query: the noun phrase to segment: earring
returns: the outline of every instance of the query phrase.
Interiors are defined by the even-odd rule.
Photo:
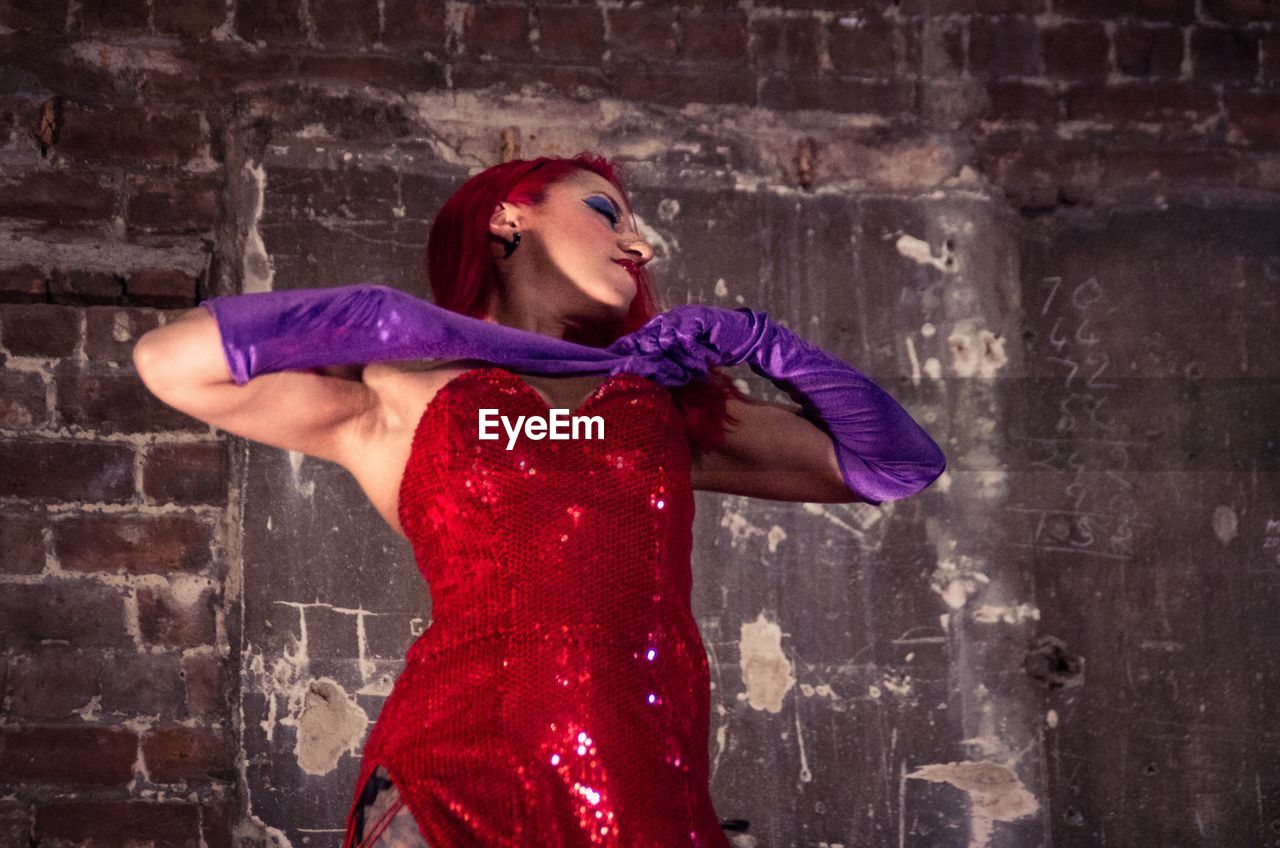
[[[516,231],[513,235],[512,241],[504,244],[505,258],[510,258],[515,249],[519,246],[521,238],[520,233]]]

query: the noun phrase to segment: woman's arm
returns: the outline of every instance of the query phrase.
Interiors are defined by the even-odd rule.
[[[144,334],[133,349],[133,360],[140,379],[155,396],[175,409],[222,430],[257,442],[300,452],[346,466],[364,422],[376,415],[377,396],[361,379],[361,366],[342,366],[324,369],[283,371],[258,376],[241,386],[233,382],[216,320],[206,309],[198,307],[182,314],[178,319]]]

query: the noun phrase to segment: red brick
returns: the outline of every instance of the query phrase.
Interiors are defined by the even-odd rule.
[[[818,52],[820,35],[820,22],[813,18],[761,18],[750,22],[751,33],[754,38],[754,56],[757,68],[762,72],[784,72],[800,74],[812,74],[819,70]]]
[[[147,268],[131,272],[126,280],[125,289],[130,304],[163,308],[195,307],[197,303],[197,279],[186,272],[175,269],[155,268]]]
[[[973,75],[990,79],[1011,76],[1042,76],[1042,68],[1038,26],[1033,19],[1024,17],[975,18],[970,21],[969,70]]]
[[[0,584],[0,620],[5,622],[4,636],[7,647],[16,648],[25,645],[37,645],[47,640],[87,647],[134,647],[124,625],[124,589],[85,581],[64,579],[35,585],[19,584]]]
[[[904,43],[904,63],[907,68],[919,68],[922,75],[927,78],[955,78],[963,74],[965,63],[964,43],[966,26],[962,19],[925,18],[911,20],[902,31]]]
[[[1224,95],[1228,121],[1227,142],[1233,144],[1280,144],[1280,92],[1229,92]]]
[[[1046,148],[1034,146],[1023,146],[1016,150],[988,154],[986,168],[994,180],[1004,191],[1007,198],[1020,208],[1031,210],[1053,208],[1061,202],[1077,202],[1094,194],[1101,179],[1101,166],[1098,154],[1091,149],[1059,148]]]
[[[158,399],[134,373],[107,373],[101,374],[69,372],[58,377],[56,389],[58,417],[64,424],[94,433],[142,433],[166,431],[207,432],[208,426]]]
[[[143,475],[143,491],[147,497],[158,501],[191,504],[225,505],[229,486],[227,448],[224,442],[213,443],[154,445],[148,448],[144,456]]]
[[[0,372],[0,428],[19,430],[45,428],[50,422],[44,382],[38,373],[5,370]]]
[[[14,800],[0,800],[0,845],[17,846],[24,846],[30,844],[32,820],[30,802],[25,800]]]
[[[365,53],[361,54],[308,54],[296,57],[296,75],[312,82],[332,80],[345,84],[356,82],[383,89],[402,90],[413,88],[445,88],[446,84],[443,65],[437,61],[410,55],[384,55]],[[272,181],[268,180],[268,192]]]
[[[730,69],[709,71],[671,66],[636,67],[621,75],[617,87],[618,95],[624,98],[679,106],[689,103],[752,103],[755,99],[755,80],[749,75]]]
[[[1079,22],[1045,28],[1041,33],[1043,56],[1046,72],[1051,77],[1066,79],[1092,79],[1105,80],[1110,72],[1109,54],[1110,42],[1103,24],[1095,22]]]
[[[67,0],[7,0],[0,4],[0,26],[22,31],[27,30],[55,33],[62,33],[66,30],[67,13]]]
[[[466,54],[471,57],[485,57],[518,59],[531,57],[526,8],[522,5],[503,5],[496,4],[477,7],[468,6],[465,11],[462,36]]]
[[[33,265],[25,264],[0,270],[0,302],[38,303],[47,301],[49,296],[47,282],[43,271]]]
[[[151,780],[158,783],[169,783],[216,780],[231,781],[236,777],[230,737],[219,729],[172,725],[157,727],[148,732],[142,742],[144,760]]]
[[[213,654],[192,654],[183,658],[183,676],[185,680],[186,698],[186,714],[188,718],[212,720],[222,720],[231,714],[229,659]]]
[[[0,304],[0,344],[11,355],[50,358],[70,357],[75,354],[81,335],[80,325],[82,310],[73,307],[54,304]]]
[[[175,720],[185,712],[181,672],[181,656],[176,652],[151,653],[132,650],[112,651],[109,656],[100,660],[99,683],[102,710],[109,714],[157,716],[164,720]]]
[[[132,780],[138,740],[134,732],[122,727],[9,726],[0,728],[0,782],[16,782],[29,781],[117,786],[121,788]]]
[[[716,65],[744,65],[749,58],[747,20],[741,10],[721,13],[708,11],[701,12],[683,11],[680,18],[679,57],[685,62]],[[627,39],[645,48],[650,47],[643,34],[632,27],[627,30]],[[661,39],[665,48],[667,31],[659,27],[653,34],[654,39]],[[644,50],[653,58],[662,58],[665,53],[662,49]],[[611,22],[622,9],[610,9],[609,13]]]
[[[1098,18],[1113,20],[1133,18],[1158,22],[1185,24],[1195,20],[1195,0],[1055,0],[1053,12],[1063,17]]]
[[[1058,118],[1058,104],[1053,90],[1045,86],[1017,81],[996,81],[988,84],[987,89],[990,105],[981,117],[989,121],[1029,121],[1042,125],[1053,124]]]
[[[1184,37],[1181,28],[1169,26],[1124,25],[1118,23],[1115,28],[1116,67],[1119,72],[1129,76],[1175,78],[1180,76],[1184,47]]]
[[[900,13],[910,15],[1000,15],[1019,14],[1034,15],[1048,11],[1047,0],[902,0]]]
[[[592,100],[608,87],[606,77],[601,69],[585,66],[540,66],[487,61],[459,63],[453,66],[453,78],[456,90],[494,88],[500,92],[513,92],[528,88],[536,94],[555,94],[578,100]]]
[[[1222,29],[1213,29],[1193,27],[1190,36],[1193,75],[1197,78],[1211,80],[1236,80],[1251,81],[1257,76],[1259,52],[1258,36],[1252,33]]]
[[[232,828],[239,818],[236,798],[234,794],[229,796],[213,797],[202,801],[201,834],[204,843],[199,848],[236,848],[241,844],[233,840]]]
[[[235,3],[235,25],[238,33],[247,40],[257,42],[287,43],[302,41],[306,35],[301,13],[300,0],[256,0],[250,3]]]
[[[50,800],[36,802],[36,843],[49,848],[113,848],[117,846],[154,846],[158,848],[201,848],[199,828],[199,809],[195,804],[141,801]]]
[[[167,588],[140,587],[137,591],[138,618],[141,635],[146,642],[182,648],[197,647],[212,644],[216,638],[214,605],[218,602],[214,590],[203,590],[193,604],[184,604]]]
[[[894,23],[879,14],[840,16],[833,20],[828,29],[828,40],[829,54],[836,71],[842,74],[854,74],[890,77],[895,70],[898,58],[895,50]]]
[[[182,165],[200,154],[206,141],[198,112],[188,106],[167,109],[130,106],[90,107],[69,100],[64,108],[64,125],[56,149],[64,156],[81,161],[114,162],[136,165],[141,161]]]
[[[539,35],[538,44],[539,55],[549,60],[599,63],[604,50],[604,26],[602,10],[595,6],[583,5],[540,5],[535,8]]]
[[[1264,33],[1261,37],[1262,63],[1262,76],[1265,81],[1272,83],[1280,80],[1280,31]]]
[[[153,0],[153,17],[155,26],[158,32],[175,34],[196,39],[209,39],[213,30],[222,25],[226,17],[226,7],[225,0]]]
[[[385,0],[383,42],[390,46],[414,46],[424,49],[443,52],[447,35],[445,17],[446,5],[442,3],[425,3],[420,0]]]
[[[1253,21],[1280,21],[1280,6],[1271,0],[1203,0],[1204,13],[1212,20],[1229,23],[1247,23]]]
[[[116,214],[116,192],[93,176],[62,170],[32,170],[16,178],[0,180],[0,217],[34,220],[52,226],[65,226],[97,222],[108,220]]]
[[[44,522],[42,515],[30,512],[20,513],[10,511],[0,513],[0,574],[38,574],[43,570],[45,563],[45,553],[42,530]]]
[[[142,33],[147,30],[149,12],[147,0],[92,0],[80,4],[80,23],[87,32],[121,32]]]
[[[86,358],[93,361],[108,361],[131,366],[133,349],[138,339],[147,332],[159,326],[159,312],[152,309],[115,306],[89,306],[83,308],[86,320],[84,350]]]
[[[42,439],[10,439],[0,441],[0,496],[71,502],[125,501],[134,497],[134,447],[121,444],[102,444]]]
[[[891,116],[914,111],[918,98],[916,85],[908,81],[888,81],[796,75],[786,76],[776,75],[763,79],[758,102],[761,107],[784,110],[825,110],[834,112],[871,114]]]
[[[96,305],[119,304],[123,298],[124,287],[122,279],[112,272],[99,270],[53,268],[49,278],[50,299],[57,303],[84,305]]]
[[[675,14],[673,9],[651,6],[632,6],[606,9],[610,32],[608,43],[612,63],[623,63],[632,61],[649,62],[668,61],[676,59],[678,43],[674,25]],[[698,56],[699,50],[690,51],[687,46],[682,56],[695,61],[710,57]],[[703,24],[695,23],[695,41],[707,27]],[[685,39],[689,39],[689,30],[685,28]],[[745,49],[745,29],[742,41]],[[718,43],[712,54],[718,52]],[[722,35],[717,29],[716,36]]]
[[[379,16],[377,3],[360,0],[310,0],[310,11],[317,35],[321,42],[332,45],[367,46],[375,43],[379,36]]]
[[[64,571],[85,571],[125,572],[133,574],[184,572],[198,573],[209,565],[212,530],[208,522],[196,516],[177,514],[155,515],[129,515],[117,513],[74,513],[51,522],[54,552]]]
[[[125,216],[128,228],[135,231],[165,233],[185,233],[210,231],[218,221],[220,181],[215,177],[178,175],[160,177],[132,175],[128,179],[128,194]]]
[[[1078,85],[1067,91],[1066,101],[1067,117],[1072,120],[1093,120],[1118,124],[1127,124],[1135,122],[1190,124],[1202,121],[1217,111],[1217,97],[1209,88],[1171,83],[1129,83],[1117,85],[1091,84]]]

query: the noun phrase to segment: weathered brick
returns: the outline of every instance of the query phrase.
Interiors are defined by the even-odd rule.
[[[1259,40],[1257,34],[1236,30],[1193,27],[1190,36],[1190,49],[1194,76],[1201,79],[1216,80],[1252,80],[1256,77],[1258,69]]]
[[[168,783],[219,780],[230,781],[235,779],[234,759],[229,735],[220,729],[170,725],[156,727],[148,732],[142,742],[144,760],[151,780],[160,783]]]
[[[114,217],[117,201],[115,191],[94,176],[62,170],[41,170],[30,170],[14,178],[0,180],[0,217],[34,220],[51,226],[66,226],[104,221]]]
[[[1266,33],[1261,36],[1262,63],[1261,67],[1263,79],[1267,82],[1274,83],[1280,80],[1280,30]]]
[[[675,10],[656,6],[633,6],[629,7],[610,8],[606,10],[610,32],[608,45],[612,62],[647,61],[670,61],[677,57],[677,39],[675,29]],[[704,59],[697,54],[709,51],[688,48],[689,31],[685,29],[686,45],[682,57],[696,61]],[[703,24],[694,24],[696,41],[707,27]],[[717,49],[709,52],[708,59],[716,57]],[[745,49],[745,27],[741,46]]]
[[[49,297],[47,282],[44,272],[32,264],[24,264],[0,270],[0,302],[37,303],[47,301]]]
[[[21,31],[31,30],[53,33],[61,33],[65,31],[67,18],[67,0],[7,0],[0,4],[0,26]]]
[[[1041,32],[1043,56],[1046,72],[1049,76],[1064,79],[1106,79],[1110,73],[1109,53],[1110,43],[1105,27],[1099,22],[1068,23],[1046,28]]]
[[[684,62],[740,66],[747,62],[749,55],[747,19],[741,10],[719,13],[705,10],[701,12],[682,11],[680,19],[679,56]],[[651,40],[637,30],[638,24],[634,23],[626,29],[626,37],[630,43],[638,45],[643,54],[660,58],[664,55],[667,36],[666,31],[660,27],[655,30]],[[611,22],[620,10],[610,9],[609,13]],[[661,39],[662,47],[651,44]],[[615,26],[615,38],[619,35]]]
[[[1204,87],[1183,85],[1172,83],[1130,83],[1115,85],[1087,83],[1069,88],[1065,102],[1068,118],[1072,120],[1094,120],[1118,124],[1137,122],[1193,124],[1202,121],[1217,111],[1217,99],[1213,91]]]
[[[0,728],[0,749],[5,753],[0,759],[0,782],[34,781],[73,784],[123,786],[132,780],[138,741],[135,732],[123,727],[9,726]],[[41,822],[41,807],[37,808],[37,822]]]
[[[50,424],[50,418],[44,382],[37,373],[6,370],[0,372],[0,428],[19,430],[44,428]]]
[[[536,96],[554,94],[581,101],[591,101],[607,88],[607,78],[601,69],[584,65],[576,66],[538,66],[500,62],[472,62],[454,65],[453,77],[457,88],[487,88],[494,85],[499,92],[513,92],[530,87]]]
[[[419,0],[384,0],[384,31],[382,37],[383,42],[391,47],[414,46],[443,53],[447,33],[445,17],[446,5],[442,3],[424,3]]]
[[[131,271],[125,283],[125,290],[129,303],[133,305],[163,308],[195,307],[197,303],[197,279],[186,272],[176,269],[154,268],[147,268]]]
[[[168,109],[131,106],[92,107],[69,101],[64,108],[64,125],[56,149],[64,156],[78,160],[136,164],[140,161],[175,164],[183,164],[200,153],[206,142],[198,111],[189,107]]]
[[[201,848],[199,828],[199,809],[195,804],[146,801],[49,800],[36,802],[35,839],[42,848],[105,848],[109,846],[133,846],[146,845],[158,848]]]
[[[1211,19],[1222,22],[1237,24],[1255,21],[1280,21],[1280,5],[1270,0],[1202,0],[1202,5],[1205,15]]]
[[[143,33],[148,29],[149,5],[147,0],[86,0],[80,4],[80,21],[83,28],[89,32]]]
[[[233,840],[232,829],[239,817],[235,795],[208,798],[202,801],[201,834],[204,843],[199,848],[235,848],[239,843]]]
[[[78,580],[58,580],[37,585],[17,584],[0,584],[0,619],[6,623],[0,634],[0,647],[18,647],[39,644],[46,640],[81,646],[118,647],[132,647],[133,643],[124,626],[124,589]]]
[[[53,269],[49,278],[49,287],[50,299],[57,303],[84,305],[109,305],[120,304],[123,299],[124,289],[123,280],[117,275],[109,271],[85,269],[68,269],[59,267]]]
[[[901,0],[901,10],[904,14],[915,15],[921,14],[936,15],[1004,15],[1019,14],[1034,15],[1048,11],[1047,0]]]
[[[892,21],[879,14],[861,16],[848,15],[835,18],[828,27],[828,47],[831,60],[837,73],[879,76],[889,76],[894,72],[898,58],[895,49],[895,27]]]
[[[215,638],[215,607],[218,597],[212,589],[201,590],[193,603],[186,603],[169,588],[140,587],[137,591],[138,618],[141,635],[146,642],[182,648],[195,647],[212,644]]]
[[[814,18],[762,18],[751,21],[750,30],[754,43],[754,57],[761,72],[782,72],[800,74],[814,74],[819,68],[820,22]]]
[[[141,433],[163,431],[206,432],[209,426],[158,399],[135,374],[129,373],[108,373],[100,374],[67,372],[56,379],[57,415],[64,424],[96,433]]]
[[[113,362],[128,365],[132,363],[132,353],[138,339],[147,332],[159,326],[160,313],[152,309],[115,306],[88,306],[83,308],[86,320],[84,350],[87,359],[97,362]]]
[[[130,445],[93,443],[42,439],[9,439],[0,442],[0,496],[67,501],[109,502],[130,500],[134,494],[133,470],[135,449]]]
[[[913,111],[916,107],[918,96],[916,84],[908,81],[886,81],[849,78],[834,78],[815,76],[775,75],[762,80],[758,100],[759,105],[765,108],[788,110],[806,109],[891,116]]]
[[[1077,202],[1093,194],[1100,183],[1102,170],[1098,152],[1087,147],[1050,147],[1023,145],[1013,150],[984,152],[984,168],[1001,187],[1009,201],[1023,210],[1037,210],[1056,207],[1060,202]]]
[[[502,59],[528,59],[532,54],[529,39],[526,8],[522,5],[493,4],[478,8],[469,6],[465,10],[462,37],[466,55],[470,57],[490,57]]]
[[[73,717],[90,705],[93,698],[98,695],[99,670],[103,663],[103,653],[74,646],[32,646],[13,657],[9,666],[10,712],[15,718],[56,721]]]
[[[186,718],[222,720],[231,713],[229,659],[214,654],[192,654],[183,658],[182,675],[185,681],[186,701]]]
[[[1004,17],[1000,18],[975,18],[970,21],[969,70],[973,75],[990,79],[1012,76],[1041,76],[1043,72],[1039,28],[1033,19],[1025,17]]]
[[[51,523],[55,555],[64,570],[85,571],[128,572],[132,574],[184,572],[199,572],[209,564],[212,529],[207,522],[196,516],[176,514],[154,515],[129,515],[117,513],[85,513],[63,516]]]
[[[356,82],[394,91],[440,88],[446,87],[444,65],[438,61],[413,55],[361,54],[306,54],[296,58],[296,74],[314,83],[333,80],[346,84]]]
[[[210,443],[157,444],[149,447],[144,457],[143,474],[143,492],[147,497],[162,502],[221,505],[226,503],[229,485],[227,447],[224,442]]]
[[[208,231],[217,224],[220,180],[207,176],[192,177],[182,175],[162,176],[131,175],[128,180],[125,220],[129,230],[162,233],[184,233]]]
[[[591,6],[539,5],[536,12],[539,32],[538,48],[541,56],[548,60],[598,63],[604,50],[604,23],[601,10]]]
[[[673,105],[684,105],[688,103],[752,103],[755,99],[755,81],[749,75],[729,69],[706,70],[671,66],[634,67],[622,75],[617,86],[619,96],[629,99]]]
[[[182,683],[182,659],[177,652],[152,653],[127,650],[114,652],[100,663],[99,682],[102,709],[105,714],[158,716],[162,720],[175,720],[185,713],[185,701]]]
[[[1195,17],[1195,0],[1055,0],[1053,12],[1064,17],[1073,17],[1115,19],[1133,18],[1158,22],[1184,24],[1192,22]]]
[[[38,574],[43,570],[45,563],[45,553],[42,530],[44,516],[38,513],[6,511],[0,513],[0,574]]]
[[[1115,49],[1117,71],[1129,76],[1174,78],[1180,76],[1184,47],[1184,37],[1181,28],[1170,26],[1154,26],[1117,24],[1115,28]]]
[[[981,117],[989,121],[1030,121],[1044,126],[1053,122],[1058,118],[1058,103],[1053,90],[1042,84],[1027,83],[1019,81],[994,81],[986,85],[990,104]]]
[[[225,0],[153,0],[153,17],[156,30],[162,33],[170,33],[197,39],[209,39],[212,31],[222,25],[227,15]]]
[[[289,43],[303,40],[306,34],[300,7],[300,0],[257,0],[251,3],[236,3],[235,8],[235,26],[239,34],[247,40],[280,43]]]
[[[379,17],[377,4],[369,2],[353,2],[349,0],[310,0],[310,12],[318,38],[326,45],[365,46],[374,44],[379,38]]]
[[[1280,144],[1280,92],[1229,92],[1223,94],[1228,118],[1227,142],[1234,144]]]
[[[269,185],[265,195],[264,215],[280,218],[340,218],[359,221],[393,218],[398,193],[397,186],[400,175],[390,168],[367,169],[356,168],[328,170],[282,167],[271,169]]]
[[[965,65],[964,41],[966,28],[963,19],[931,18],[911,19],[902,30],[904,64],[909,68],[919,68],[921,74],[927,78],[957,78],[963,73]]]
[[[0,344],[10,355],[52,358],[71,357],[75,352],[81,337],[80,323],[82,311],[73,307],[54,304],[16,304],[0,304]]]
[[[0,844],[11,846],[23,846],[28,845],[30,841],[32,817],[31,805],[29,801],[9,799],[11,800],[0,800]]]

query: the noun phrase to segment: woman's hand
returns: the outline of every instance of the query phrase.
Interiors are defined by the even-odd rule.
[[[682,371],[683,382],[706,375],[711,367],[737,364],[746,360],[759,345],[767,326],[767,316],[762,312],[746,308],[730,309],[693,304],[674,308],[656,316],[636,331],[620,338],[606,348],[609,353],[629,357],[655,368],[664,361]]]

